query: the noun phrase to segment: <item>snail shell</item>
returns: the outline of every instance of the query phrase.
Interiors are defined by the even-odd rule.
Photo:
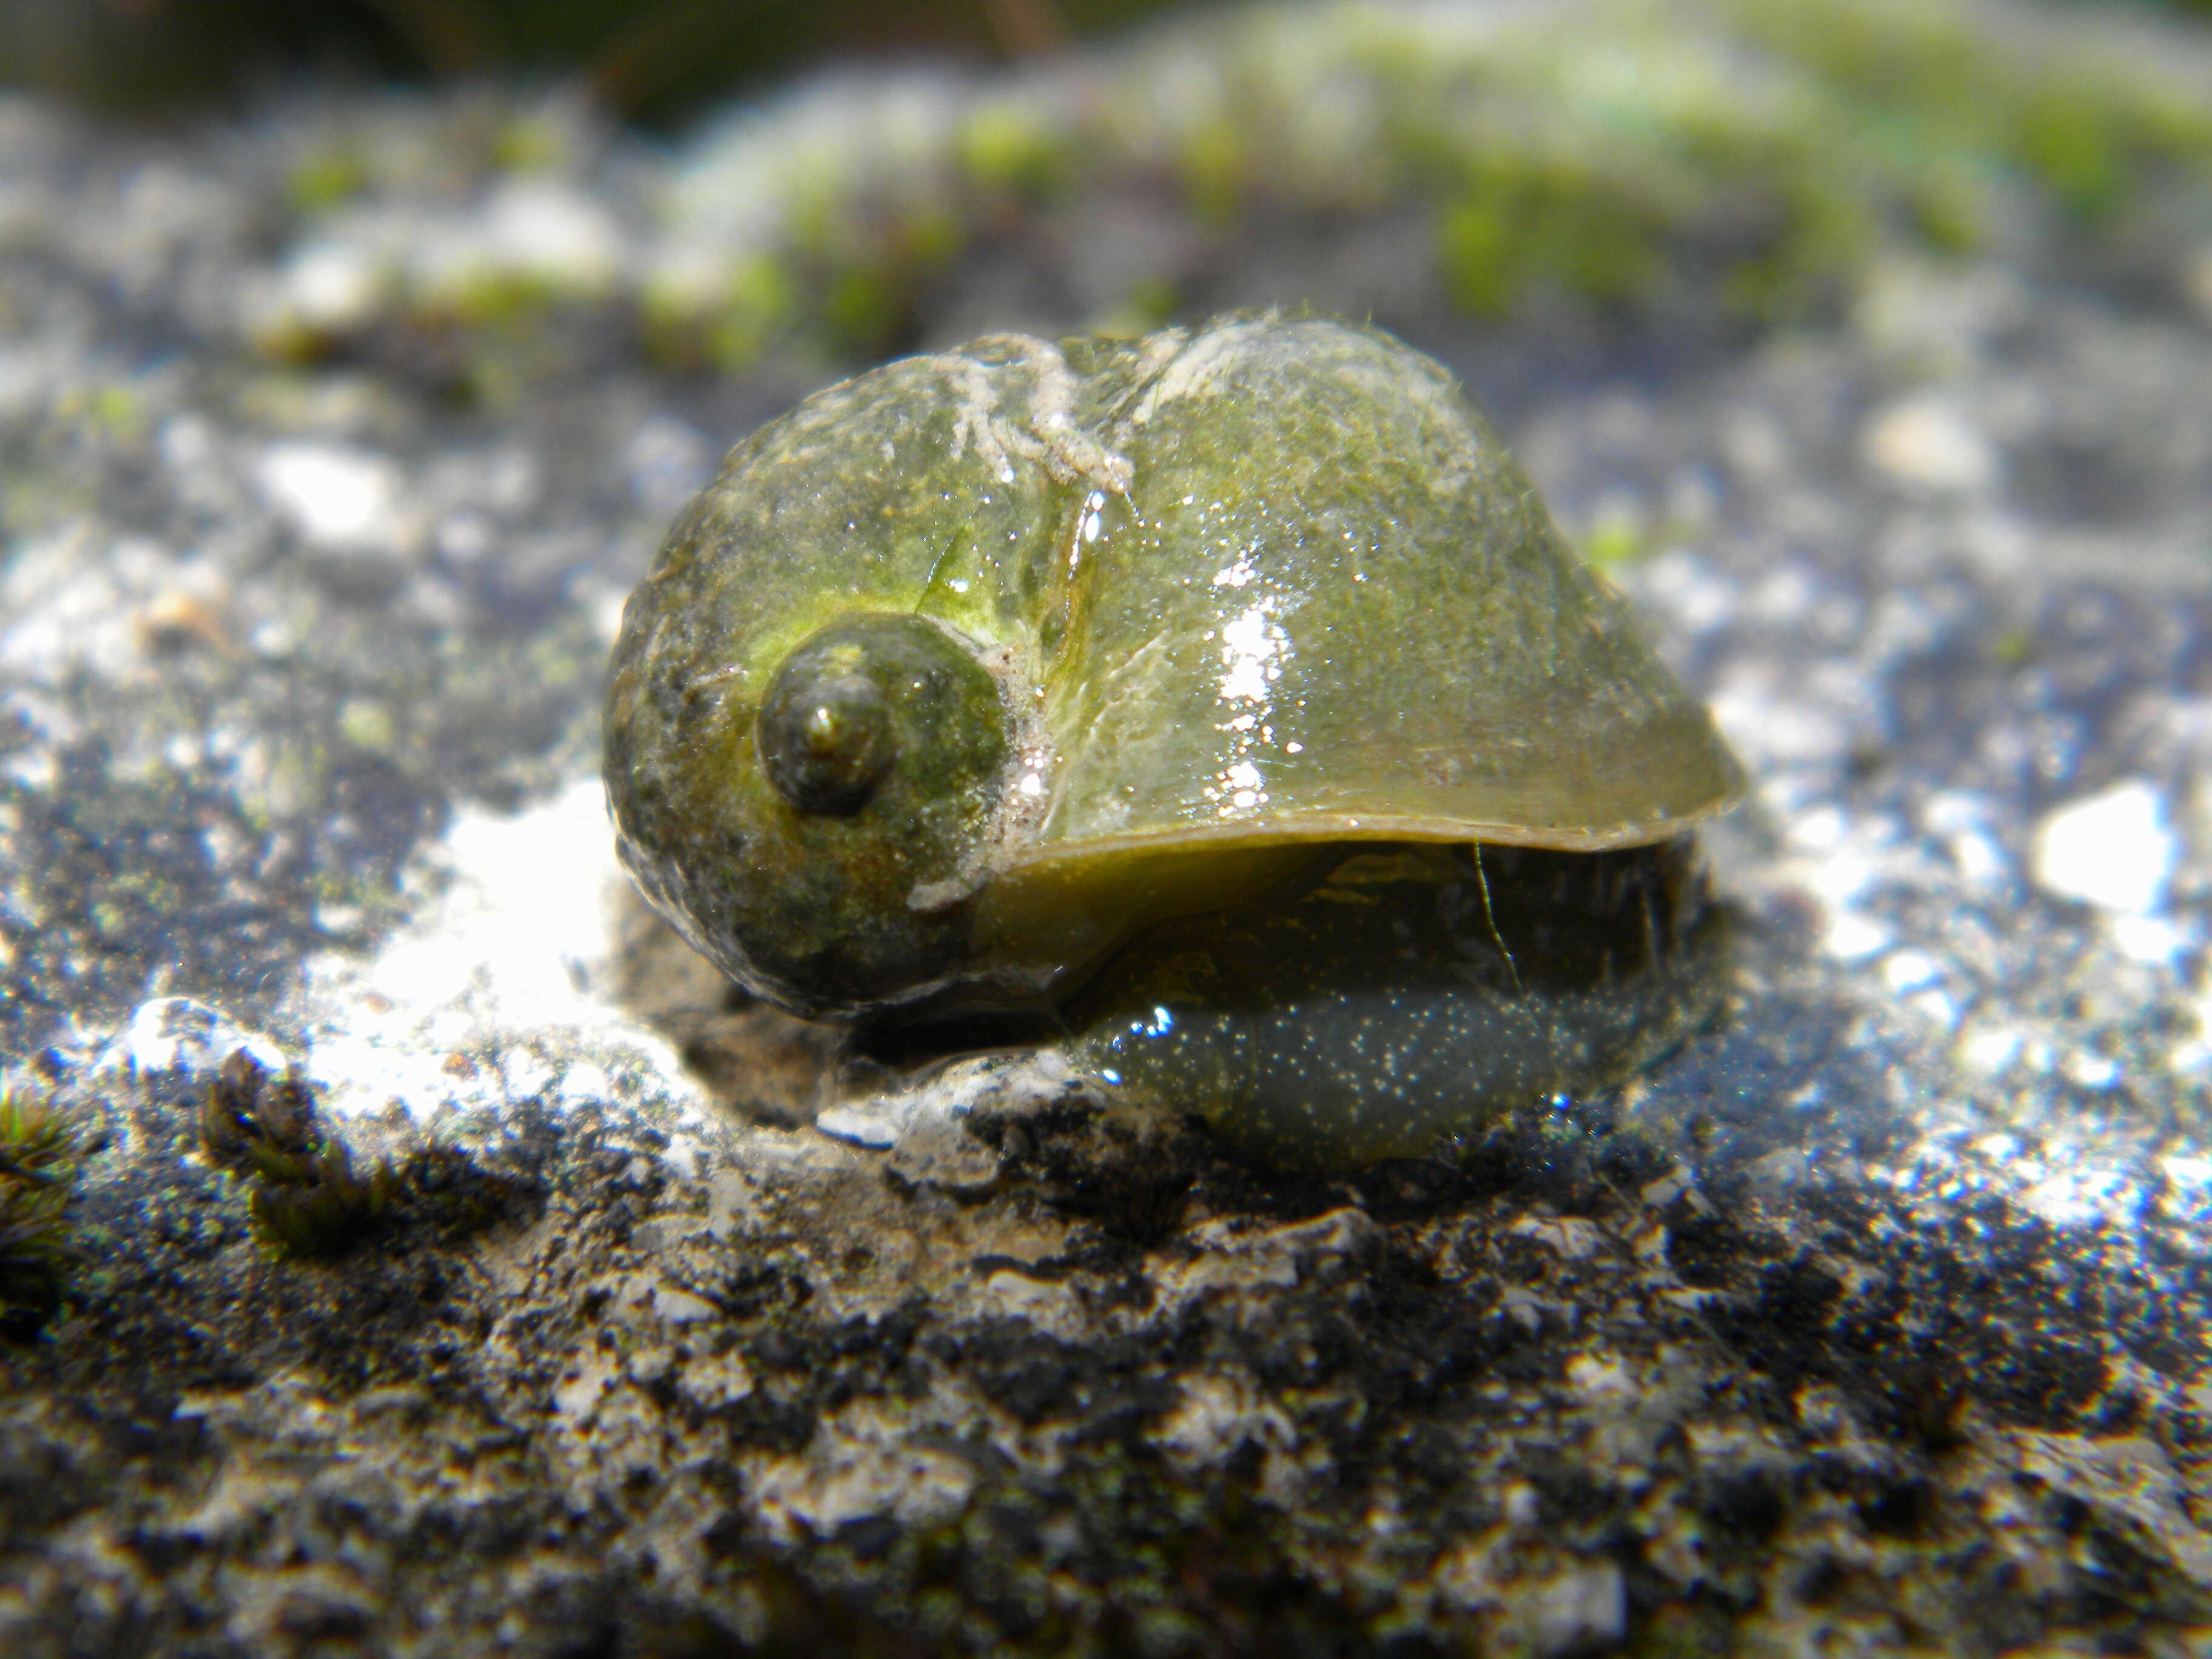
[[[1368,884],[1402,898],[1468,889],[1468,848],[1584,854],[1666,848],[1739,797],[1742,775],[1708,717],[1644,642],[1623,599],[1566,547],[1526,477],[1443,368],[1376,330],[1321,318],[1233,317],[1135,342],[987,337],[955,351],[896,362],[818,393],[741,443],[681,520],[625,611],[606,710],[605,772],[622,856],[643,892],[694,945],[749,988],[800,1013],[857,1018],[1068,1003],[1115,955],[1140,933],[1248,903],[1276,918],[1352,890],[1331,876],[1352,850],[1412,848],[1406,881]],[[1679,855],[1629,854],[1638,891],[1666,895],[1662,959],[1681,960],[1703,891]]]

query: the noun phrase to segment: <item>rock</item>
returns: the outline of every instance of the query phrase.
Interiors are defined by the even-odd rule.
[[[1,104],[0,1044],[9,1095],[70,1122],[66,1300],[7,1310],[0,1388],[0,1651],[693,1652],[752,1646],[998,1651],[2194,1650],[2207,1627],[2212,1326],[2212,840],[2209,840],[2212,342],[2195,300],[2203,175],[2168,95],[2208,61],[2200,25],[1943,7],[1969,110],[1885,101],[1834,76],[1810,5],[1751,39],[1722,8],[1671,8],[1660,32],[1599,0],[1522,26],[1485,9],[1258,8],[988,82],[921,67],[815,84],[657,154],[604,132],[518,177],[495,135],[540,107],[507,94],[304,99],[161,139]],[[1755,798],[1708,842],[1738,928],[1738,981],[1723,1020],[1618,1097],[1545,1103],[1451,1154],[1336,1177],[1270,1176],[1023,1051],[911,1069],[733,994],[623,892],[594,767],[611,622],[699,470],[847,361],[998,327],[1059,330],[1309,299],[1376,319],[1454,365],[1717,715],[1756,776]],[[2103,186],[2008,137],[2069,107],[2114,141]],[[269,1075],[240,1122],[209,1139],[211,1087],[241,1048]],[[1762,215],[1770,199],[1876,228],[1830,257]],[[336,154],[358,183],[343,201],[295,206],[287,170]],[[1577,227],[1646,235],[1632,292]],[[0,1142],[0,1204],[52,1170]],[[1852,8],[1886,52],[1936,38]],[[317,1224],[279,1250],[271,1209]],[[1555,202],[1544,236],[1494,234]]]

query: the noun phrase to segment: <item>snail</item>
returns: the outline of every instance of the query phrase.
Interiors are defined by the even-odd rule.
[[[647,899],[726,975],[788,1010],[885,1031],[986,1032],[1030,1021],[1094,1079],[1193,1110],[1267,1162],[1328,1167],[1421,1153],[1524,1101],[1619,1083],[1710,1018],[1724,976],[1726,915],[1710,898],[1692,832],[1739,798],[1744,776],[1709,717],[1642,638],[1625,599],[1569,549],[1526,477],[1442,367],[1371,326],[1269,313],[1130,339],[996,337],[890,363],[818,392],[739,444],[681,519],[625,610],[605,710],[605,775],[622,859]]]

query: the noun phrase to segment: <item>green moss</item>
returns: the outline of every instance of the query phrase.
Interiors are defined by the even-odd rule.
[[[1602,568],[1632,562],[1650,555],[1657,543],[1650,527],[1632,509],[1616,508],[1602,513],[1582,539],[1581,546],[1585,557]]]
[[[891,210],[833,200],[833,194],[811,192],[789,263],[792,276],[784,294],[799,298],[799,329],[842,355],[854,357],[880,356],[910,333],[925,287],[959,254],[970,232],[963,216],[945,203],[919,193]],[[781,298],[763,280],[757,297],[771,302]]]
[[[764,257],[740,262],[731,272],[721,301],[711,316],[705,335],[708,360],[727,373],[744,369],[763,356],[775,336],[787,325],[795,305],[788,276],[778,263]]]
[[[212,1164],[251,1183],[249,1206],[256,1236],[272,1255],[319,1260],[342,1255],[362,1241],[391,1202],[395,1181],[388,1166],[378,1164],[365,1176],[356,1172],[345,1146],[321,1129],[307,1084],[295,1071],[275,1077],[243,1048],[230,1055],[207,1091],[200,1121],[202,1148]]]
[[[443,296],[443,306],[432,307],[433,315],[441,309],[463,326],[511,331],[539,326],[563,297],[562,288],[542,271],[487,269],[472,273]]]
[[[490,138],[489,159],[495,167],[514,173],[545,173],[556,171],[574,163],[574,136],[570,125],[558,118],[554,111],[542,106],[520,109],[499,124]]]
[[[1162,276],[1136,282],[1120,301],[1091,320],[1088,332],[1103,339],[1137,339],[1170,323],[1182,303],[1179,290],[1171,281]]]
[[[49,1101],[33,1101],[24,1092],[12,1088],[0,1091],[0,1339],[23,1342],[35,1337],[61,1309],[79,1258],[72,1243],[69,1209],[86,1146],[79,1133]]]
[[[2045,182],[2070,210],[2084,216],[2104,216],[2115,208],[2126,190],[2129,161],[2125,140],[2109,108],[2071,94],[2071,88],[2053,88],[2028,98],[2014,114],[2010,145],[2016,157]]]
[[[343,1145],[332,1140],[301,1165],[299,1179],[283,1182],[265,1181],[255,1186],[249,1202],[256,1237],[271,1255],[292,1259],[327,1260],[343,1255],[365,1241],[392,1203],[397,1180],[388,1164],[377,1164],[365,1176],[356,1172]]]
[[[285,197],[294,213],[310,216],[325,213],[358,194],[368,185],[368,172],[360,156],[349,149],[330,148],[315,149],[294,165],[285,182]]]
[[[1773,232],[1766,246],[1736,261],[1724,277],[1724,294],[1730,308],[1740,315],[1778,321],[1811,313],[1855,276],[1880,242],[1879,228],[1862,198],[1812,175],[1782,181],[1777,187]]]
[[[1907,187],[1906,204],[1916,238],[1934,252],[1944,255],[1964,255],[1979,249],[1987,240],[1989,214],[1984,198],[1985,185],[1968,159],[1954,156],[1921,169]]]
[[[1043,201],[1060,193],[1073,179],[1076,163],[1065,134],[1034,107],[1002,99],[980,105],[969,114],[955,141],[960,171],[970,185],[988,196],[1009,197],[1029,202]]]
[[[60,401],[58,411],[64,421],[78,424],[95,441],[131,442],[144,435],[149,422],[143,401],[131,386],[112,383],[68,393]]]
[[[431,273],[397,277],[391,306],[455,333],[499,401],[559,366],[514,345],[472,354],[468,337],[550,333],[547,301],[635,307],[655,357],[674,369],[744,369],[779,348],[863,359],[897,349],[915,333],[929,284],[958,251],[1065,210],[1076,191],[1176,192],[1186,223],[1176,258],[1210,272],[1260,216],[1432,214],[1441,287],[1469,315],[1503,319],[1539,295],[1632,310],[1670,293],[1713,294],[1737,314],[1767,322],[1829,315],[1871,264],[1903,246],[1949,256],[1979,251],[1998,225],[2038,236],[2096,234],[2176,185],[2203,200],[2212,175],[2212,106],[2151,48],[2051,12],[1987,10],[1954,0],[1592,0],[1574,22],[1472,21],[1446,8],[1399,15],[1355,3],[1252,8],[1184,23],[1168,40],[1091,58],[1079,94],[1052,73],[902,102],[896,120],[824,120],[851,92],[825,89],[732,137],[710,136],[685,157],[663,246],[647,244],[634,271],[588,271],[550,297],[519,254],[487,249],[493,268],[460,288]],[[287,191],[299,212],[321,212],[368,187],[392,197],[489,191],[517,171],[566,174],[589,166],[572,111],[481,101],[441,113],[434,141],[328,147],[301,161]],[[329,349],[272,330],[260,345],[273,355]]]
[[[1928,109],[1954,104],[1986,76],[1985,60],[1990,42],[1969,26],[1962,12],[1941,5],[1914,5],[1898,0],[1855,0],[1851,4],[1807,4],[1802,0],[1737,0],[1734,17],[1747,33],[1811,70],[1843,94],[1905,108]]]
[[[1251,195],[1255,168],[1246,125],[1224,116],[1200,123],[1185,137],[1178,158],[1178,170],[1184,194],[1193,211],[1200,221],[1219,226],[1233,221],[1247,206]]]
[[[900,334],[909,315],[906,303],[907,285],[898,270],[889,263],[852,267],[836,274],[829,283],[821,305],[820,319],[831,342],[849,356],[866,356],[881,352]]]
[[[1463,202],[1444,210],[1438,223],[1439,256],[1447,291],[1460,309],[1476,317],[1496,318],[1508,314],[1521,300],[1524,274],[1513,246],[1512,227],[1491,204],[1478,200]]]
[[[1629,303],[1647,295],[1663,268],[1662,244],[1668,227],[1662,209],[1631,188],[1629,180],[1584,158],[1571,155],[1535,155],[1502,149],[1473,156],[1459,199],[1443,210],[1438,233],[1448,289],[1465,309],[1480,316],[1511,312],[1534,285],[1546,284],[1602,304]]]
[[[362,1170],[344,1142],[320,1124],[308,1086],[296,1071],[274,1075],[242,1048],[230,1055],[208,1089],[199,1121],[201,1149],[210,1163],[248,1184],[248,1212],[255,1237],[271,1256],[303,1261],[333,1261],[374,1241],[421,1231],[450,1242],[516,1213],[535,1198],[535,1188],[487,1170],[459,1148],[434,1141],[417,1147],[397,1163],[380,1158]]]
[[[372,753],[384,753],[392,750],[398,739],[398,728],[393,708],[380,702],[365,697],[350,700],[340,708],[338,726],[344,738],[358,748]]]
[[[2018,40],[1976,24],[1966,10],[1879,0],[1863,4],[1808,5],[1798,0],[1739,0],[1734,15],[1748,36],[1810,75],[1837,111],[1856,114],[1861,132],[1887,133],[1896,173],[1908,173],[1934,157],[2018,170],[2081,221],[2112,216],[2164,168],[2203,168],[2212,158],[2212,109],[2148,69],[2088,40],[2024,33]]]

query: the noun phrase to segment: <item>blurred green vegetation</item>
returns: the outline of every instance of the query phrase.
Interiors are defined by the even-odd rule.
[[[1170,9],[1188,9],[1205,0],[0,0],[0,82],[38,88],[98,108],[141,114],[227,99],[288,74],[324,72],[359,78],[423,81],[481,76],[584,81],[610,112],[651,125],[672,125],[729,94],[825,58],[928,52],[982,59],[1027,57]]]
[[[1723,330],[1836,318],[1885,261],[1984,258],[2195,294],[2212,205],[2212,33],[2179,9],[2212,11],[2212,1],[1580,0],[1559,11],[1347,0],[1247,5],[1217,0],[345,0],[288,10],[273,0],[0,0],[0,72],[142,112],[178,108],[218,88],[265,99],[258,157],[276,168],[276,251],[238,291],[234,321],[260,356],[279,364],[387,360],[497,404],[605,338],[637,345],[672,372],[736,371],[781,355],[823,369],[905,348],[922,337],[937,295],[1000,255],[1045,259],[1079,246],[1102,204],[1138,228],[1085,267],[1080,324],[1133,331],[1219,303],[1219,277],[1249,238],[1419,222],[1436,293],[1470,319],[1500,319],[1559,307]],[[1178,21],[1087,53],[1079,76],[1050,66],[1055,47],[1173,12]],[[433,98],[266,98],[272,87],[452,86]],[[803,68],[861,55],[926,58],[915,68],[800,79]],[[619,118],[690,131],[660,145],[621,135]],[[952,63],[1034,62],[1014,73],[944,73]],[[1270,298],[1303,301],[1294,276]]]
[[[583,81],[610,112],[651,125],[671,126],[732,93],[825,59],[930,52],[982,60],[1032,56],[1168,11],[1206,9],[1222,0],[0,0],[0,83],[39,88],[101,110],[146,114],[222,100],[301,71],[414,82],[476,76]],[[2212,16],[2212,0],[2071,0],[2076,9],[2166,10]],[[2094,194],[2107,181],[2084,172],[2077,188]]]
[[[73,1244],[68,1212],[82,1163],[89,1149],[77,1130],[50,1101],[39,1101],[15,1087],[0,1085],[0,1340],[24,1342],[33,1338],[62,1310],[80,1255]]]

